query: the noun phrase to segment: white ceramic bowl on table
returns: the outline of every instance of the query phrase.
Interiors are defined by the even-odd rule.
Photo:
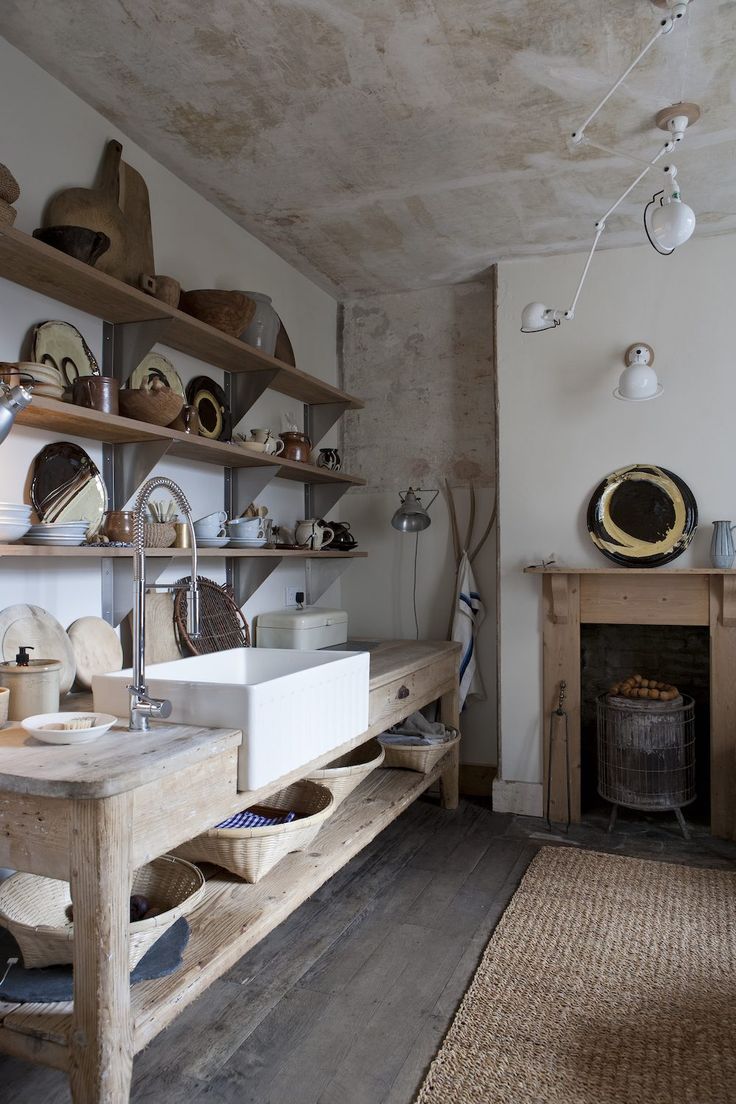
[[[23,729],[35,738],[45,743],[60,745],[85,744],[97,739],[109,730],[117,719],[114,715],[102,713],[73,713],[55,712],[30,716],[20,722]],[[92,727],[80,729],[64,729],[50,726],[69,723],[77,717],[88,717],[94,715],[95,723]]]

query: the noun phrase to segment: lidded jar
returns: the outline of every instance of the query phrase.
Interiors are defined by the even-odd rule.
[[[20,646],[14,661],[0,662],[0,684],[10,690],[8,719],[18,721],[37,714],[54,712],[59,709],[62,662],[56,659],[30,659],[27,652],[34,650],[32,646]]]

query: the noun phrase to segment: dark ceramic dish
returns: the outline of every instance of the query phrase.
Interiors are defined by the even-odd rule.
[[[110,247],[110,239],[106,234],[83,227],[77,226],[54,226],[45,228],[39,228],[33,231],[33,236],[54,248],[78,260],[93,266],[96,262]]]
[[[191,380],[187,386],[186,393],[188,404],[195,408],[199,421],[199,434],[214,440],[230,441],[232,437],[232,415],[224,390],[213,380],[204,375]]]
[[[658,567],[670,562],[683,553],[693,538],[698,522],[697,506],[693,493],[682,479],[670,471],[655,465],[634,465],[611,472],[596,488],[587,507],[587,525],[591,538],[597,547],[606,557],[623,566]]]

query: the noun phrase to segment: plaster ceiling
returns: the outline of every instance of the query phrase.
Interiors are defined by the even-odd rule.
[[[605,154],[567,149],[566,138],[654,32],[660,13],[645,0],[217,0],[202,4],[176,0],[4,0],[2,25],[5,36],[216,205],[312,278],[341,295],[466,281],[499,259],[587,248],[594,222],[637,173],[634,166]],[[660,41],[588,132],[601,141],[652,157],[664,135],[652,127],[655,110],[683,98],[701,103],[703,117],[676,155],[684,198],[696,209],[700,235],[736,230],[736,4],[731,0],[694,0],[686,24]],[[644,182],[609,224],[602,245],[640,243],[642,205],[655,189]]]

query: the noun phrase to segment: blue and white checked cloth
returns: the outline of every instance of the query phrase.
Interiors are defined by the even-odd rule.
[[[295,812],[291,811],[279,817],[266,817],[248,810],[244,810],[233,815],[217,825],[216,828],[253,828],[278,825],[289,823],[297,818]]]

